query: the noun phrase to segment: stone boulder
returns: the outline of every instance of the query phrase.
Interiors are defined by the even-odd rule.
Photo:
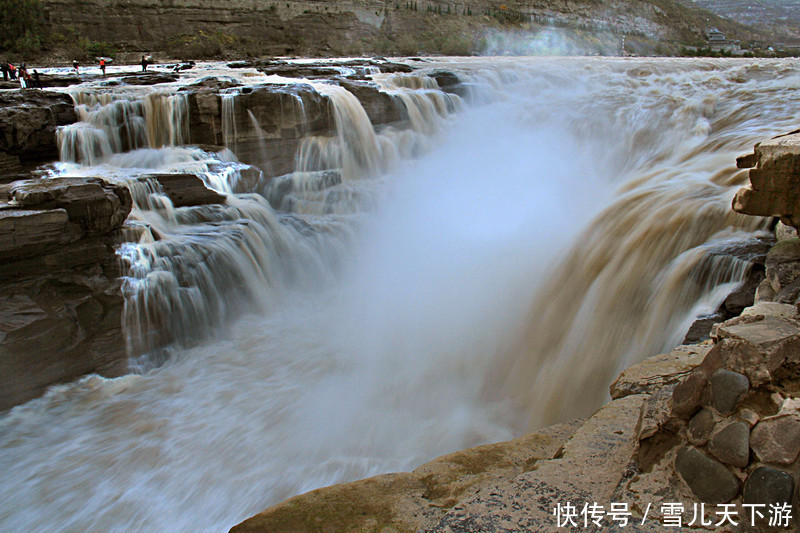
[[[792,372],[794,367],[800,365],[800,320],[778,316],[762,315],[749,315],[730,320],[717,326],[712,334],[716,340],[723,366],[732,371],[743,374],[747,377],[752,385],[757,386],[785,377],[786,372]]]
[[[77,119],[72,98],[66,94],[46,91],[28,90],[16,90],[0,92],[0,155],[14,157],[23,162],[36,162],[54,160],[58,158],[58,151],[55,132],[57,127],[75,123]]]
[[[750,184],[738,191],[733,201],[733,210],[745,214],[763,216],[777,216],[786,224],[797,228],[800,223],[800,163],[800,133],[796,133],[780,136],[755,145],[754,158],[740,158],[740,165],[752,167],[754,160],[757,160],[756,166],[749,171]]]
[[[668,353],[651,357],[640,363],[632,366],[622,372],[610,387],[611,399],[618,399],[633,394],[650,394],[661,388],[676,384],[681,381],[696,367],[701,363],[711,348],[711,344],[707,344],[680,346]]]

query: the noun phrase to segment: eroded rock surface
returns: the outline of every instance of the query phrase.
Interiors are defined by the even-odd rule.
[[[760,143],[755,147],[754,156],[740,163],[745,166],[752,166],[755,160],[756,166],[749,171],[750,185],[740,190],[733,201],[733,209],[738,212],[751,215],[780,217],[785,224],[797,228],[800,223],[800,180],[797,179],[800,174],[800,133],[794,133],[777,137]]]
[[[0,364],[0,411],[39,396],[49,385],[69,381],[90,372],[114,377],[127,371],[127,360],[121,326],[123,299],[121,292],[121,267],[114,250],[121,237],[120,231],[131,208],[131,197],[127,187],[108,183],[98,178],[63,178],[19,181],[5,188],[8,201],[0,204]]]

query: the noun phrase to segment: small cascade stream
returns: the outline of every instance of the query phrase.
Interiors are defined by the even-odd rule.
[[[747,176],[733,167],[735,158],[762,138],[798,127],[800,68],[787,61],[568,58],[440,58],[411,75],[361,71],[397,105],[402,121],[375,127],[357,97],[341,86],[316,80],[288,80],[202,64],[192,82],[212,75],[235,79],[242,85],[220,91],[220,148],[192,145],[190,103],[184,81],[153,87],[79,86],[72,93],[82,122],[60,130],[61,161],[49,167],[53,176],[99,176],[128,185],[134,198],[130,231],[138,237],[118,250],[126,265],[124,325],[132,373],[115,380],[89,376],[0,415],[0,499],[0,531],[223,531],[269,505],[310,489],[391,471],[407,470],[446,452],[510,438],[546,424],[589,414],[605,400],[609,382],[623,367],[678,344],[694,316],[715,307],[747,274],[749,263],[724,252],[763,236],[767,222],[731,213],[730,201]],[[269,127],[243,106],[242,90],[287,83],[304,83],[331,105],[332,132],[302,130],[295,155],[297,171],[277,177],[237,160],[244,134],[269,151]],[[190,173],[228,198],[225,204],[175,208],[153,174]],[[443,92],[429,73],[444,70],[458,73],[462,97]],[[281,110],[298,123],[311,113],[300,96]]]

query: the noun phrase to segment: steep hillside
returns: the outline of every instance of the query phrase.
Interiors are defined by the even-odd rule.
[[[41,0],[43,37],[41,49],[66,61],[75,58],[90,60],[99,55],[153,53],[162,58],[197,58],[275,55],[432,54],[517,53],[620,54],[622,35],[626,35],[626,51],[639,54],[671,54],[685,44],[699,44],[702,32],[710,23],[741,40],[761,39],[765,36],[740,25],[670,0],[516,0],[496,1],[384,0],[314,1],[188,0],[181,2],[138,0],[110,3],[103,0]],[[547,41],[537,38],[547,31]]]
[[[680,0],[684,5],[697,6],[729,19],[774,33],[778,40],[786,39],[800,43],[800,1],[795,0]]]

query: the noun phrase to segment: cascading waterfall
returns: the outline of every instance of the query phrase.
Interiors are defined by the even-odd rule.
[[[444,124],[443,119],[460,109],[461,99],[457,96],[440,91],[435,80],[426,76],[391,75],[375,75],[374,80],[379,89],[397,99],[411,128],[386,128],[377,132],[357,98],[343,87],[321,83],[311,83],[313,88],[331,100],[337,135],[333,137],[310,137],[305,140],[297,154],[297,167],[300,172],[312,172],[333,168],[340,169],[344,181],[382,175],[401,161],[421,155],[429,146],[435,146],[435,140]]]
[[[796,128],[800,73],[786,61],[494,58],[438,60],[425,68],[459,72],[470,101],[442,94],[425,74],[374,76],[372,80],[403,107],[408,127],[373,127],[356,98],[339,86],[311,83],[335,107],[336,135],[303,140],[296,173],[271,181],[225,153],[186,147],[186,106],[159,93],[80,89],[74,98],[86,121],[61,144],[72,164],[55,165],[61,175],[101,175],[130,184],[140,239],[119,250],[130,269],[126,287],[126,329],[139,373],[112,380],[92,377],[51,389],[46,396],[0,416],[0,498],[13,504],[0,509],[0,530],[220,531],[286,497],[324,485],[414,467],[437,455],[476,444],[507,439],[528,428],[589,413],[603,401],[610,380],[621,367],[678,343],[693,313],[721,302],[725,290],[741,281],[750,264],[719,251],[755,239],[765,223],[730,213],[730,199],[746,175],[731,168],[735,157],[761,138]],[[225,205],[174,208],[150,173],[192,172],[229,198]],[[223,95],[225,146],[236,147],[234,95]]]
[[[96,165],[112,154],[146,147],[155,148],[166,146],[177,146],[187,141],[188,117],[188,105],[186,94],[137,93],[139,94],[84,91],[80,88],[71,92],[81,122],[57,129],[57,137],[61,161],[77,162],[86,165]]]
[[[343,179],[350,180],[365,176],[375,176],[381,173],[388,158],[383,152],[383,147],[379,140],[366,112],[354,95],[342,87],[323,83],[317,83],[312,85],[319,93],[331,99],[336,131],[336,137],[309,137],[301,147],[297,157],[297,169],[301,172],[310,172],[334,168],[341,169]]]
[[[461,106],[461,99],[454,95],[442,92],[434,78],[411,75],[398,75],[373,76],[382,91],[402,101],[404,111],[414,131],[430,135],[437,133],[438,129],[441,125],[440,121],[430,119],[437,115],[444,117],[459,110]]]

